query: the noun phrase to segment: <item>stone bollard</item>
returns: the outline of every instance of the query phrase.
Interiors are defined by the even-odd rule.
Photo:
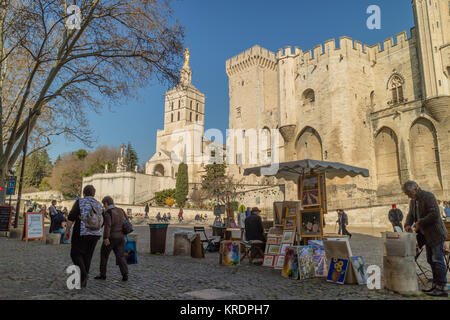
[[[22,239],[23,229],[23,227],[18,227],[20,228],[14,228],[10,229],[9,236],[9,238],[16,239]]]
[[[57,233],[48,233],[50,234],[46,234],[46,244],[54,245],[58,245],[60,244],[61,234]]]

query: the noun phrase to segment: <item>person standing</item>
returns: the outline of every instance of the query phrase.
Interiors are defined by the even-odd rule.
[[[92,258],[96,245],[102,234],[101,225],[99,230],[94,230],[87,228],[85,220],[94,208],[97,212],[103,212],[102,204],[94,199],[95,193],[95,188],[91,185],[86,185],[83,190],[83,198],[78,199],[73,206],[69,214],[66,228],[65,239],[68,241],[72,224],[74,224],[71,241],[71,258],[74,264],[80,268],[81,276],[81,287],[86,287]]]
[[[405,225],[405,231],[410,232],[416,231],[417,235],[418,248],[422,248],[425,244],[427,256],[427,261],[431,266],[433,278],[433,284],[431,288],[427,290],[423,290],[427,295],[439,297],[449,297],[445,289],[447,282],[447,269],[444,256],[444,243],[448,235],[446,228],[440,214],[439,207],[435,197],[432,193],[420,189],[417,183],[413,181],[408,181],[402,186],[402,191],[411,199],[410,202],[409,212],[406,218]]]
[[[394,227],[398,227],[403,231],[402,221],[403,219],[403,214],[401,210],[396,207],[396,204],[393,204],[391,209],[388,214],[389,221],[390,221],[394,229],[394,232],[396,232],[396,228]]]
[[[58,210],[56,208],[57,201],[56,200],[52,200],[51,205],[49,208],[50,222],[50,224],[49,233],[53,233],[55,231],[60,229],[60,221],[59,224],[58,226],[55,222],[55,218],[58,214]]]
[[[183,210],[180,206],[180,209],[178,215],[178,220],[180,224],[183,220]]]
[[[104,220],[103,243],[101,249],[100,274],[94,279],[106,280],[107,265],[109,256],[112,250],[114,253],[122,276],[122,281],[128,281],[128,269],[125,257],[125,235],[122,230],[123,224],[126,219],[125,213],[122,208],[115,207],[113,199],[109,196],[103,197],[102,203],[105,209]]]
[[[148,215],[149,211],[149,207],[148,202],[145,207],[145,218],[146,218],[150,217]]]
[[[351,238],[352,236],[352,234],[348,232],[347,228],[348,224],[348,217],[346,213],[341,209],[338,209],[338,219],[337,221],[339,225],[339,230],[338,234],[347,235]]]

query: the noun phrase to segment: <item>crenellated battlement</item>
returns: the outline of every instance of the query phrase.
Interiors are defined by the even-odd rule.
[[[411,30],[411,36],[409,39],[406,31],[402,31],[394,37],[389,38],[380,43],[369,46],[361,42],[345,36],[339,38],[339,47],[335,39],[327,40],[324,44],[320,44],[314,47],[313,50],[304,51],[298,47],[287,46],[278,50],[276,54],[268,50],[257,45],[226,61],[226,71],[229,76],[241,72],[249,67],[257,65],[275,71],[280,60],[291,58],[289,59],[299,58],[300,63],[314,64],[318,63],[321,59],[338,56],[340,61],[347,58],[357,57],[365,59],[373,63],[379,59],[408,47],[415,43],[416,39],[416,31],[414,27]]]
[[[274,53],[257,45],[253,46],[253,47],[226,61],[226,71],[229,76],[240,72],[252,66],[258,66],[269,69],[275,71],[277,62],[276,58]]]
[[[340,61],[345,58],[354,56],[363,57],[371,61],[384,56],[411,45],[411,41],[415,41],[416,37],[415,29],[411,28],[411,37],[409,39],[406,31],[401,32],[394,37],[389,38],[383,41],[383,45],[379,43],[370,46],[349,37],[344,36],[339,38],[339,46],[337,46],[336,39],[327,40],[323,45],[319,44],[312,49],[304,52],[297,46],[293,52],[292,47],[286,47],[283,49],[278,50],[276,57],[278,61],[283,59],[290,58],[300,57],[302,61],[311,64],[317,63],[321,59],[334,56],[340,56]]]

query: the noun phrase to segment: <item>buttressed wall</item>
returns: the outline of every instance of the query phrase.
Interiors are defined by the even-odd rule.
[[[280,150],[280,161],[311,159],[340,162],[369,169],[371,178],[347,178],[328,181],[329,208],[354,208],[407,202],[407,198],[401,193],[401,184],[410,179],[416,180],[423,189],[434,192],[438,199],[450,199],[450,103],[449,86],[450,58],[450,15],[448,0],[414,0],[413,5],[416,26],[410,30],[410,38],[405,30],[380,44],[369,46],[344,36],[337,41],[331,39],[306,52],[297,47],[280,49],[276,54],[257,45],[226,61],[226,71],[229,78],[230,114],[229,129],[280,129],[282,136]],[[297,188],[289,183],[287,199],[297,199]],[[242,168],[255,166],[246,163],[229,167],[236,174],[242,173]],[[257,177],[249,177],[248,182],[257,182]],[[235,160],[241,157],[235,153]]]

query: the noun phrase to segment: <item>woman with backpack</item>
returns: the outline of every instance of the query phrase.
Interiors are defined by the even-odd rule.
[[[71,258],[74,264],[80,268],[81,278],[81,287],[86,287],[87,283],[90,266],[92,258],[96,245],[102,234],[103,216],[103,210],[102,205],[98,201],[94,199],[95,193],[95,188],[91,185],[87,185],[83,190],[83,198],[77,200],[71,210],[67,219],[66,232],[64,238],[68,241],[72,224],[74,224],[71,241]]]
[[[103,243],[101,249],[100,274],[94,278],[100,280],[106,280],[107,265],[109,256],[113,250],[122,275],[122,281],[128,281],[128,269],[125,257],[125,235],[123,229],[124,222],[127,220],[126,214],[121,208],[115,207],[113,199],[109,196],[105,196],[102,201],[105,210],[104,219]]]

